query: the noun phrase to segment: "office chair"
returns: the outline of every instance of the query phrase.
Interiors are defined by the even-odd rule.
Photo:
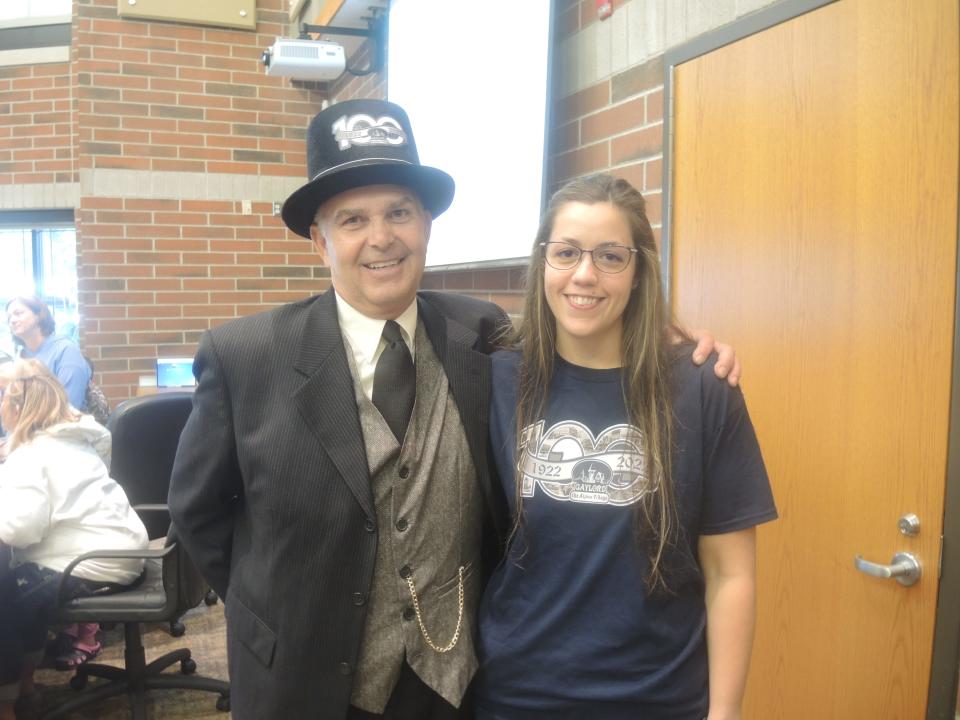
[[[153,688],[180,688],[204,690],[218,693],[217,709],[229,710],[229,685],[225,681],[191,676],[197,668],[188,649],[179,649],[146,665],[140,623],[169,621],[173,636],[182,635],[184,630],[179,618],[206,597],[208,587],[174,535],[166,505],[169,483],[179,438],[192,406],[192,393],[172,392],[132,399],[121,404],[112,414],[108,425],[113,437],[111,475],[121,486],[143,520],[151,539],[166,538],[165,548],[136,551],[94,551],[76,559],[66,568],[53,620],[65,623],[84,622],[123,623],[125,639],[125,669],[88,662],[79,666],[70,686],[82,691],[90,676],[108,678],[109,684],[92,689],[54,709],[43,717],[53,719],[98,700],[126,692],[130,693],[134,720],[145,718],[145,690]],[[64,594],[65,581],[77,564],[90,557],[116,558],[121,557],[145,558],[144,575],[134,587],[113,594],[71,599]],[[180,665],[182,675],[159,674],[177,661]]]
[[[85,554],[73,560],[64,571],[53,616],[55,622],[119,622],[124,624],[125,647],[123,668],[94,663],[80,664],[69,684],[81,694],[44,713],[43,720],[54,720],[95,702],[121,694],[129,694],[133,720],[146,720],[147,689],[193,689],[218,693],[217,710],[229,711],[229,685],[226,681],[195,676],[196,666],[189,649],[181,648],[146,664],[140,623],[171,620],[198,604],[207,590],[205,582],[178,542],[172,529],[164,549],[96,551]],[[89,558],[144,558],[145,566],[140,581],[128,589],[112,594],[70,599],[66,581],[78,564]],[[107,684],[84,691],[90,676],[109,679]],[[161,673],[176,662],[180,663],[181,674]]]
[[[113,445],[110,475],[124,490],[131,504],[138,509],[166,506],[171,474],[180,435],[192,408],[192,393],[177,391],[135,398],[121,403],[111,415],[107,427],[111,431]],[[150,540],[166,537],[169,522],[166,513],[141,512]],[[170,620],[170,633],[175,637],[183,636],[186,628],[178,618]],[[217,596],[211,589],[203,599],[208,605],[216,604]]]
[[[121,403],[111,415],[107,426],[112,435],[112,455],[110,475],[124,490],[132,506],[166,505],[172,469],[180,435],[192,408],[192,392],[171,392],[135,398]],[[148,513],[142,517],[150,539],[166,537],[169,521],[163,513]]]

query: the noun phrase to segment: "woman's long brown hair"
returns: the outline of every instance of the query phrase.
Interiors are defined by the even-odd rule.
[[[668,589],[664,569],[665,552],[679,541],[679,528],[671,466],[673,430],[669,373],[671,348],[678,329],[674,327],[663,295],[659,255],[641,194],[626,181],[604,173],[575,179],[554,194],[537,232],[526,281],[523,316],[506,345],[520,349],[521,361],[516,418],[516,468],[515,477],[517,513],[511,537],[515,537],[523,517],[521,493],[525,445],[524,430],[543,418],[556,355],[556,320],[544,297],[544,262],[540,244],[549,240],[558,211],[567,203],[609,203],[618,208],[629,225],[636,253],[635,284],[624,311],[622,343],[623,393],[629,421],[640,432],[649,489],[637,502],[635,524],[638,543],[649,559],[648,590]]]

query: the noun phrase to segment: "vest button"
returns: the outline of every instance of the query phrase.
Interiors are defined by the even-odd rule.
[[[357,606],[362,606],[365,602],[366,598],[364,593],[358,592],[353,593],[353,604]]]
[[[405,519],[401,518],[401,519],[397,521],[396,526],[398,531],[403,532],[408,528],[408,523]]]
[[[404,565],[399,571],[400,577],[404,579],[408,579],[412,574],[412,570],[408,565]]]
[[[405,621],[412,621],[416,616],[415,610],[411,607],[408,607],[403,610],[402,616]]]
[[[372,520],[368,519],[365,524],[365,530],[370,533],[375,532],[376,528],[376,523]]]
[[[408,466],[402,466],[399,470],[398,474],[401,479],[408,479],[410,472]]]
[[[341,675],[347,676],[352,673],[352,668],[350,664],[346,662],[340,662],[338,668],[338,670]]]

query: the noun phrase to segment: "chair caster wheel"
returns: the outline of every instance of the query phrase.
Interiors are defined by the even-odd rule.
[[[207,592],[204,598],[204,603],[208,606],[212,606],[216,605],[218,601],[218,597],[216,593],[212,590]]]
[[[180,637],[184,635],[186,631],[185,625],[181,622],[170,622],[170,634],[174,637]]]
[[[69,683],[70,687],[74,690],[79,691],[85,688],[88,682],[88,675],[79,673],[70,678]]]
[[[220,696],[216,702],[216,707],[218,711],[229,712],[230,708],[230,700],[229,696]]]
[[[189,675],[195,673],[197,669],[197,665],[195,661],[191,658],[186,659],[181,661],[181,673],[185,675]]]

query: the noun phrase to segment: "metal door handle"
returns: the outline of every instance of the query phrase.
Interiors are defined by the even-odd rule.
[[[890,565],[878,564],[865,560],[859,555],[854,558],[854,563],[857,570],[872,576],[882,578],[895,578],[901,585],[908,586],[915,584],[920,578],[922,574],[922,566],[916,557],[911,553],[900,552],[894,555]]]

